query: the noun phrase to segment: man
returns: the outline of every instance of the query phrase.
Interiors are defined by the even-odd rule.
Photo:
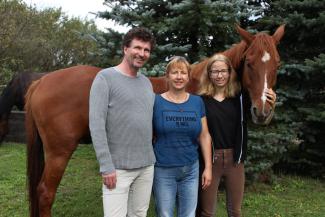
[[[150,53],[154,46],[155,40],[152,34],[146,28],[133,28],[125,36],[123,40],[123,50],[124,54],[122,62],[117,66],[100,71],[93,82],[90,93],[90,111],[89,118],[90,128],[93,144],[100,167],[103,183],[103,195],[104,217],[117,217],[130,216],[145,217],[149,206],[153,177],[153,166],[155,162],[155,158],[152,146],[152,117],[153,111],[154,95],[150,81],[143,75],[138,73],[138,71],[150,57]]]

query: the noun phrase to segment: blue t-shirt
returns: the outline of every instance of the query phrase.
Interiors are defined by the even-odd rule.
[[[153,117],[153,124],[155,137],[154,146],[154,150],[156,158],[156,166],[168,167],[173,166],[183,166],[193,164],[198,158],[198,145],[199,143],[198,138],[201,132],[202,127],[201,124],[201,118],[205,116],[205,109],[203,101],[200,96],[190,95],[186,102],[177,104],[164,99],[161,95],[156,95],[155,99]]]

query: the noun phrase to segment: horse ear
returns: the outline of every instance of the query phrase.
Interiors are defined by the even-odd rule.
[[[251,44],[251,43],[254,39],[254,35],[253,35],[242,28],[237,24],[235,24],[236,29],[239,34],[242,38],[248,45]]]
[[[276,44],[278,44],[283,36],[284,35],[285,25],[284,23],[283,25],[279,26],[273,35],[274,36],[272,36]]]

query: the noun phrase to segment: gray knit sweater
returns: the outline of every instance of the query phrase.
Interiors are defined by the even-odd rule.
[[[115,68],[108,68],[99,72],[94,80],[90,91],[89,114],[89,123],[93,144],[100,167],[100,172],[112,172],[116,169],[130,169],[139,168],[151,165],[155,163],[155,158],[152,146],[152,120],[154,99],[154,95],[150,81],[145,76],[140,74],[136,77],[130,77],[121,73]]]

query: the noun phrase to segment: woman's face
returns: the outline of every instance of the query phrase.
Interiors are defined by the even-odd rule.
[[[213,84],[217,87],[224,87],[228,84],[230,76],[229,68],[228,68],[227,64],[221,61],[217,61],[212,64],[209,74],[209,76]]]
[[[177,64],[176,64],[170,68],[171,69],[167,72],[166,76],[169,86],[170,89],[173,89],[178,91],[181,90],[185,90],[187,83],[188,85],[189,79],[189,73],[187,68],[185,64],[181,63]]]

